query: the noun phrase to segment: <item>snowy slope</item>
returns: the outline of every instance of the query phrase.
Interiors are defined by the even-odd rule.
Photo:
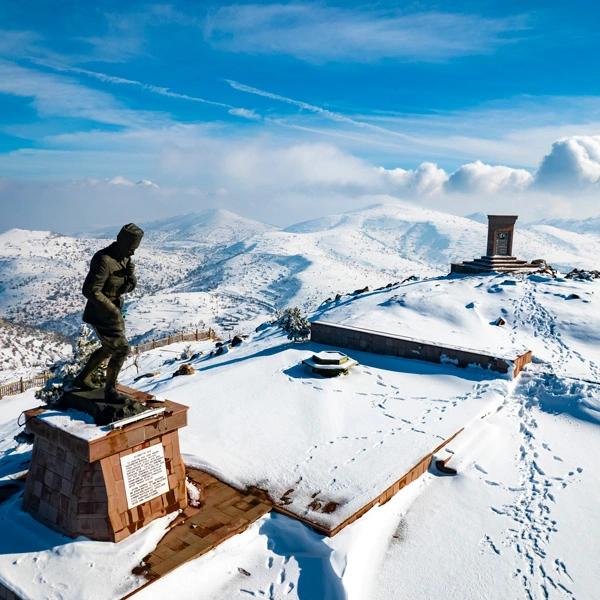
[[[97,250],[109,244],[111,240],[74,238],[50,232],[14,229],[0,234],[0,312],[5,318],[20,323],[72,333],[80,324],[82,311],[85,301],[81,293],[81,287],[89,266],[90,259]],[[190,266],[184,254],[163,251],[159,248],[140,247],[134,260],[138,264],[139,288],[133,296],[153,292],[173,284],[189,271]]]
[[[600,217],[594,217],[580,220],[576,219],[546,219],[535,223],[538,225],[546,225],[578,233],[584,233],[593,234],[597,236],[600,235]]]
[[[0,321],[0,383],[16,381],[19,377],[28,378],[44,370],[59,359],[67,358],[71,353],[71,344],[63,337],[52,332]]]
[[[371,289],[415,275],[422,276],[440,275],[448,272],[450,262],[472,258],[485,253],[487,225],[469,219],[429,210],[410,204],[396,202],[298,224],[281,231],[268,231],[218,252],[174,287],[157,295],[143,297],[131,307],[130,316],[131,329],[140,335],[153,330],[165,331],[189,327],[200,321],[222,327],[249,331],[276,310],[297,304],[307,311],[315,310],[326,298],[348,293],[368,285]],[[521,228],[517,225],[514,248],[517,256],[528,259],[545,258],[552,264],[569,271],[574,266],[594,268],[600,252],[600,239],[547,226]]]
[[[204,211],[179,215],[169,218],[139,224],[145,233],[144,243],[171,249],[188,249],[196,254],[211,253],[220,248],[226,247],[253,236],[275,228],[257,221],[246,218],[224,209],[209,209]],[[114,227],[100,230],[93,232],[94,237],[101,237],[112,238],[119,229]]]
[[[494,411],[472,422],[451,446],[453,464],[461,472],[457,478],[440,478],[433,472],[332,539],[326,540],[279,516],[268,517],[237,541],[165,578],[140,595],[150,599],[175,590],[181,598],[245,598],[249,595],[299,598],[324,597],[359,599],[403,597],[418,598],[594,598],[596,549],[600,523],[594,503],[600,491],[595,459],[600,451],[600,379],[598,375],[599,283],[577,283],[544,278],[497,276],[424,281],[363,296],[318,317],[367,323],[378,315],[383,328],[392,322],[419,329],[423,339],[442,339],[452,328],[469,347],[490,350],[503,341],[534,349],[536,358]],[[248,348],[199,365],[197,380],[159,384],[155,388],[200,402],[197,420],[192,409],[190,428],[183,432],[183,449],[189,457],[220,473],[226,463],[229,478],[238,450],[240,465],[237,475],[244,477],[251,452],[230,427],[224,437],[204,415],[214,400],[203,393],[218,370],[224,386],[238,375],[244,379],[245,364],[260,361],[261,347],[250,344]],[[394,389],[382,386],[377,399],[365,395],[363,402],[375,411],[382,402],[390,412],[388,432],[407,414]],[[338,424],[340,441],[355,425],[350,398],[344,394],[345,410],[333,404],[329,419]],[[315,428],[314,439],[329,420],[314,418],[317,403],[325,411],[332,400],[325,391],[306,406],[306,420]],[[303,460],[311,459],[313,476],[340,451],[339,447],[328,452],[306,444]],[[259,439],[279,436],[272,426],[281,408],[273,406]],[[261,399],[240,391],[236,399],[245,414]],[[347,442],[347,460],[358,458],[375,438],[369,437],[360,448]],[[501,335],[487,317],[504,314],[508,324]],[[264,458],[265,470],[274,475],[280,469],[272,454]],[[226,403],[220,417],[231,427],[232,410]],[[275,371],[255,369],[255,376],[271,381]],[[369,369],[386,380],[390,373],[370,364]],[[328,390],[328,382],[308,380],[307,384]],[[299,426],[295,420],[292,432],[285,430],[292,445]],[[252,576],[239,575],[235,566],[243,566]],[[289,400],[280,393],[278,402],[287,405]],[[286,447],[276,458],[285,461]],[[352,375],[337,385],[348,386]],[[214,404],[227,401],[217,395]],[[415,374],[421,363],[414,361]]]
[[[144,589],[139,598],[156,598],[176,594],[179,598],[221,600],[246,597],[364,599],[379,598],[594,598],[598,539],[600,528],[596,507],[600,483],[594,459],[600,451],[599,303],[600,282],[575,282],[536,276],[438,277],[348,298],[319,310],[317,318],[373,325],[418,334],[421,339],[447,341],[448,331],[465,346],[482,350],[509,349],[509,345],[533,349],[536,359],[514,383],[491,378],[485,371],[360,354],[361,368],[340,380],[323,380],[297,367],[299,356],[312,350],[310,344],[289,345],[283,337],[267,329],[224,355],[196,359],[196,376],[171,378],[180,361],[167,365],[152,352],[142,358],[141,370],[161,368],[161,375],[137,382],[139,387],[190,404],[189,425],[181,431],[181,443],[187,462],[200,465],[241,486],[253,482],[274,491],[302,477],[297,494],[324,483],[316,498],[339,494],[338,484],[357,494],[368,490],[369,483],[400,458],[397,435],[435,435],[446,418],[470,402],[482,409],[450,447],[459,477],[443,478],[433,471],[329,540],[280,515],[265,516],[252,529]],[[120,567],[102,543],[65,544],[49,537],[43,546],[18,546],[21,569],[14,569],[15,550],[6,545],[0,565],[0,579],[36,598],[44,598],[45,587],[31,587],[32,576],[47,580],[65,598],[77,598],[83,581],[113,569],[109,590],[131,588],[130,559]],[[1,509],[12,539],[28,539],[36,525],[19,514],[17,502],[12,502]],[[21,468],[9,462],[12,454],[26,452],[13,441],[16,413],[2,410],[6,475]],[[69,573],[93,554],[94,570],[72,582]],[[133,536],[132,545],[148,547],[157,535],[150,527]],[[492,317],[502,314],[508,323],[502,329],[490,323]],[[90,598],[108,598],[95,586]],[[385,469],[374,468],[379,456]],[[61,561],[48,560],[60,551]]]

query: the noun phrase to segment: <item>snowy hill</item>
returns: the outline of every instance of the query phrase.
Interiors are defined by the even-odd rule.
[[[538,225],[546,225],[578,233],[592,234],[597,236],[600,235],[600,217],[595,217],[580,220],[574,219],[546,219],[535,223]]]
[[[439,434],[441,423],[456,416],[473,400],[481,412],[449,447],[457,478],[442,478],[433,471],[331,539],[324,539],[289,519],[273,515],[216,554],[199,559],[148,588],[141,599],[175,591],[183,598],[245,598],[250,591],[257,596],[302,598],[309,588],[316,597],[387,599],[395,597],[428,598],[592,598],[595,592],[595,549],[600,529],[595,503],[600,487],[595,461],[600,449],[600,282],[577,282],[545,276],[490,276],[433,278],[344,299],[318,311],[318,319],[344,322],[497,353],[531,348],[536,359],[514,383],[495,378],[478,368],[463,369],[347,351],[362,364],[345,378],[323,379],[306,372],[298,363],[316,349],[311,343],[290,346],[285,338],[270,329],[254,335],[245,345],[222,356],[195,360],[198,375],[179,382],[166,372],[143,384],[146,390],[183,402],[196,399],[188,428],[182,430],[182,449],[189,464],[196,464],[241,487],[253,483],[274,491],[293,489],[292,501],[315,498],[342,501],[365,493],[374,475],[384,477],[390,452],[399,468],[403,436]],[[232,566],[242,565],[252,577],[241,577]],[[504,328],[491,324],[501,314],[507,322]],[[455,577],[466,570],[478,577]],[[319,565],[309,569],[307,556]],[[261,431],[248,439],[247,431]]]
[[[250,330],[277,310],[295,304],[307,311],[315,310],[326,298],[368,286],[377,287],[415,275],[420,277],[447,274],[450,262],[472,258],[485,253],[486,225],[477,221],[430,210],[411,204],[397,202],[309,221],[278,230],[223,210],[210,210],[143,225],[148,235],[136,256],[140,287],[130,299],[128,318],[130,336],[139,339],[192,327]],[[83,302],[80,289],[90,256],[107,241],[63,236],[51,233],[14,230],[0,235],[0,312],[11,320],[71,332],[78,326]],[[600,238],[540,224],[520,227],[517,222],[514,250],[518,257],[527,259],[544,258],[559,268],[597,268],[596,257],[600,256]]]
[[[229,246],[236,243],[275,228],[257,221],[245,218],[230,211],[222,209],[214,209],[205,211],[178,216],[168,219],[143,224],[142,227],[151,243],[164,245],[169,243],[186,244],[190,247],[211,250]]]
[[[301,223],[279,231],[268,231],[217,252],[208,261],[189,273],[177,286],[153,296],[146,296],[133,304],[130,313],[131,328],[140,336],[155,330],[165,331],[193,326],[198,321],[222,327],[249,330],[275,311],[290,305],[297,305],[308,311],[314,310],[328,297],[348,293],[368,285],[371,289],[415,275],[423,277],[448,273],[450,262],[479,256],[485,253],[487,226],[474,220],[425,209],[412,204],[396,202]],[[528,259],[545,258],[553,264],[568,271],[574,266],[593,268],[600,253],[600,239],[547,226],[521,227],[517,226],[514,251],[519,257]]]
[[[51,232],[14,229],[0,234],[0,314],[14,322],[70,333],[75,332],[81,321],[81,312],[85,303],[81,289],[92,255],[99,249],[109,244],[111,240],[74,238]],[[136,254],[136,261],[139,265],[139,288],[134,294],[140,295],[154,292],[173,284],[189,271],[190,267],[185,254],[163,251],[159,248],[142,247]]]
[[[209,209],[204,211],[174,216],[175,217],[139,224],[145,233],[144,244],[150,243],[154,246],[166,249],[187,249],[197,254],[211,253],[220,248],[226,247],[253,236],[276,228],[256,221],[245,218],[230,211],[222,209]],[[107,228],[93,232],[94,236],[112,238],[117,232],[119,227]]]

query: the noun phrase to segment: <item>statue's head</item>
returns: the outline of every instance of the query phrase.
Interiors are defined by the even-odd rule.
[[[126,257],[133,256],[141,241],[144,234],[143,230],[133,223],[128,224],[123,226],[117,236],[117,245],[121,254]]]

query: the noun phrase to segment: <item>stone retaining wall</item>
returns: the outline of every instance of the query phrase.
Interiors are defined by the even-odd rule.
[[[413,339],[378,331],[332,323],[317,321],[311,324],[311,340],[318,343],[375,353],[415,359],[438,363],[450,363],[463,368],[474,365],[497,372],[510,374],[514,378],[526,364],[532,360],[531,352],[509,358],[496,356],[468,349],[437,344]]]

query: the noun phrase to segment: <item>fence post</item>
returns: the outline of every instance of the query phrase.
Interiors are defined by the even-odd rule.
[[[20,379],[20,393],[23,393],[25,391],[24,386],[24,382],[22,376]]]

